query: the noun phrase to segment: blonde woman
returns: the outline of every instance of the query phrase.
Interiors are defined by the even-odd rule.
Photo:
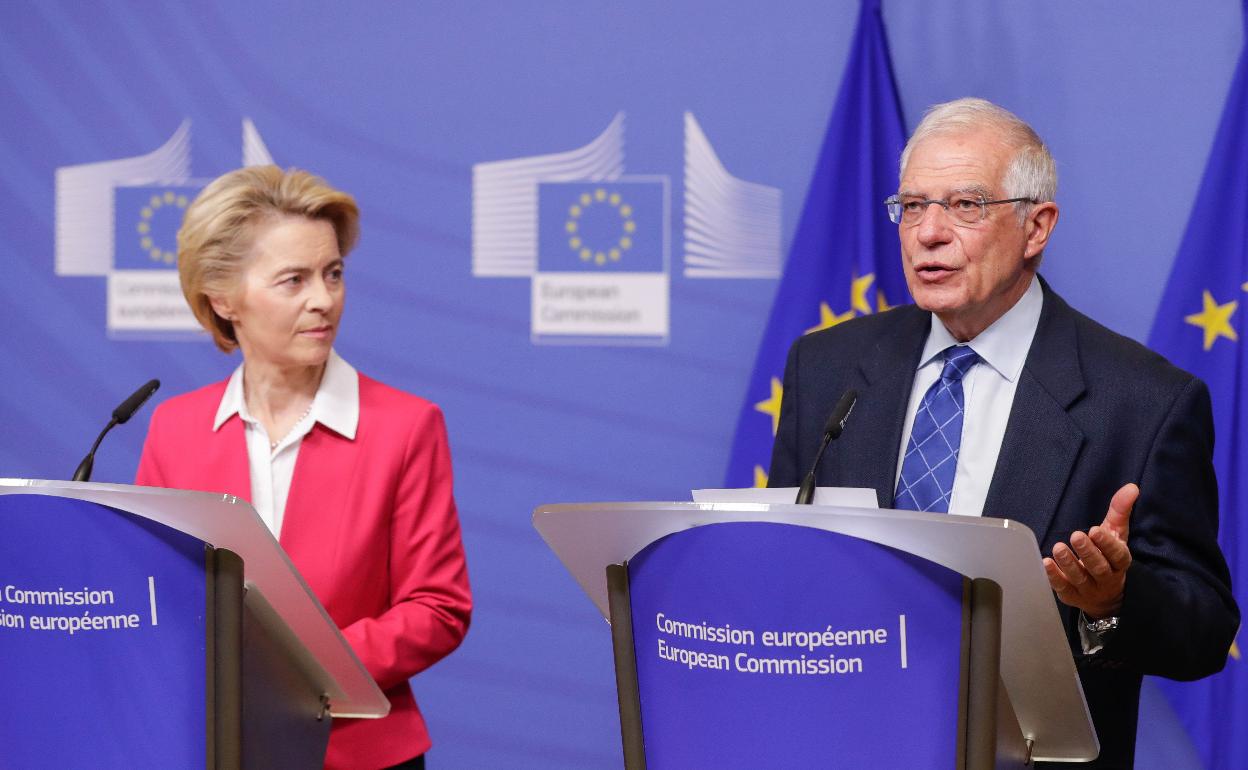
[[[241,168],[210,183],[189,207],[177,239],[182,290],[196,317],[223,352],[241,351],[243,361],[228,379],[165,401],[153,414],[136,479],[137,484],[231,494],[252,502],[391,702],[391,712],[384,720],[338,720],[333,724],[326,767],[422,767],[431,741],[407,680],[453,651],[467,633],[472,603],[452,488],[451,462],[443,419],[437,406],[359,374],[332,349],[345,303],[344,260],[358,237],[358,210],[353,198],[307,172],[266,167]]]

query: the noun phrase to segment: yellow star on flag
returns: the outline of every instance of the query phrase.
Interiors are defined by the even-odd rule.
[[[874,280],[874,274],[868,274],[859,278],[853,278],[851,286],[851,307],[855,310],[863,314],[872,314],[872,309],[870,303],[867,297],[867,291]]]
[[[761,466],[755,465],[754,468],[754,488],[766,488],[768,483],[768,476]]]
[[[894,307],[887,302],[883,291],[877,291],[876,299],[877,301],[877,312],[884,312],[893,308]]]
[[[820,320],[819,324],[806,330],[806,334],[811,333],[832,327],[838,324],[851,319],[855,316],[855,311],[851,309],[842,314],[835,314],[826,302],[820,302]]]
[[[1237,645],[1237,640],[1233,641],[1230,647],[1229,652],[1230,657],[1237,661],[1241,659],[1241,654],[1239,649]]]
[[[770,388],[771,394],[769,398],[755,404],[755,410],[771,416],[773,425],[773,437],[778,431],[778,424],[780,417],[780,413],[783,391],[782,383],[778,378],[772,377],[770,381]]]
[[[1203,329],[1204,333],[1204,350],[1208,351],[1219,337],[1225,337],[1233,341],[1237,341],[1237,335],[1230,322],[1230,318],[1237,308],[1238,302],[1233,301],[1220,305],[1216,302],[1208,290],[1203,290],[1203,312],[1186,316],[1184,320],[1188,323]]]

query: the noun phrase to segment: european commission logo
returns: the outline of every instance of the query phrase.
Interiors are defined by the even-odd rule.
[[[535,342],[551,342],[631,339],[635,341],[666,340],[668,332],[668,261],[667,180],[663,178],[622,178],[612,182],[551,182],[538,184],[538,268],[532,279],[531,330]]]
[[[477,277],[525,277],[531,280],[531,337],[536,343],[609,344],[665,344],[670,334],[670,179],[666,176],[624,175],[624,113],[619,113],[601,135],[583,147],[563,153],[480,163],[473,168],[473,274]],[[693,115],[685,113],[684,211],[682,271],[685,278],[775,278],[781,271],[781,198],[779,189],[737,179],[728,174]]]
[[[184,121],[165,144],[147,155],[58,168],[56,174],[56,239],[55,272],[58,276],[105,276],[107,288],[107,329],[111,337],[165,337],[205,339],[182,295],[176,267],[176,235],[186,208],[205,184],[190,177],[191,121]],[[244,165],[272,164],[272,157],[251,120],[243,119],[242,160]]]
[[[665,245],[663,239],[666,187],[665,181],[630,180],[611,183],[539,183],[539,269],[543,272],[574,271],[642,271],[659,272],[664,270]]]
[[[114,265],[116,269],[135,270],[176,268],[176,236],[184,211],[200,190],[199,186],[186,185],[115,187],[114,224]]]

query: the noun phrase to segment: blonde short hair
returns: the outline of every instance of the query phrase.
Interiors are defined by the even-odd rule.
[[[179,276],[183,293],[197,320],[211,334],[216,345],[224,352],[232,352],[238,345],[232,322],[218,315],[212,307],[212,297],[226,295],[236,288],[255,234],[255,225],[263,220],[287,216],[329,221],[335,230],[340,255],[346,256],[355,244],[359,234],[358,207],[351,195],[335,189],[322,179],[305,171],[268,165],[242,168],[223,175],[205,187],[187,209],[177,236]]]

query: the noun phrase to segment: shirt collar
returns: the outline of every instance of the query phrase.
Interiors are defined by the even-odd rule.
[[[359,416],[359,380],[357,371],[332,349],[309,415],[315,420],[348,439],[354,440],[358,426]],[[214,419],[213,427],[214,433],[231,417],[236,414],[245,421],[253,421],[246,407],[243,391],[243,372],[244,364],[240,364],[231,375]]]
[[[1039,281],[1033,277],[1030,285],[1022,297],[1003,316],[974,338],[968,342],[982,360],[1009,382],[1013,382],[1021,372],[1034,335],[1038,326],[1043,300],[1043,293]],[[960,343],[948,330],[936,315],[932,314],[930,331],[921,356],[919,368],[935,363],[946,348]]]
[[[238,414],[241,419],[250,420],[251,418],[247,411],[243,394],[243,366],[241,363],[233,372],[228,380],[227,385],[213,422],[213,432],[217,431],[231,416]]]
[[[311,414],[315,420],[348,439],[354,440],[356,434],[359,418],[359,377],[357,371],[332,349],[314,402]]]

